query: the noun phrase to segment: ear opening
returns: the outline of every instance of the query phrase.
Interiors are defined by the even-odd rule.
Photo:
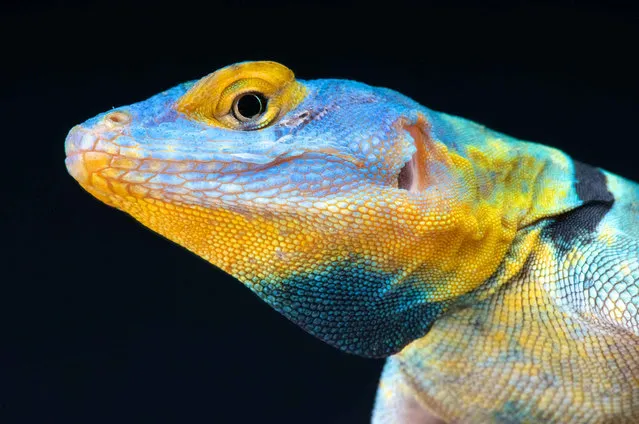
[[[427,163],[428,158],[427,147],[430,141],[430,137],[427,130],[428,126],[423,116],[420,116],[416,123],[408,125],[404,125],[403,129],[412,137],[416,150],[411,158],[400,171],[398,175],[398,188],[406,190],[412,193],[418,193],[424,191],[428,186]]]

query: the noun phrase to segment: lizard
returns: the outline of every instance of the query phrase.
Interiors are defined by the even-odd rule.
[[[316,337],[346,353],[386,359],[371,415],[371,423],[594,423],[639,421],[639,185],[622,177],[578,161],[558,149],[508,136],[466,119],[432,110],[393,90],[342,79],[299,80],[290,69],[274,61],[238,62],[195,81],[185,82],[138,103],[113,109],[72,128],[65,141],[66,168],[87,192],[233,276],[280,313]]]

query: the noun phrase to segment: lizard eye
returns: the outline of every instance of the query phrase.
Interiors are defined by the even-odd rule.
[[[250,92],[237,97],[233,103],[232,112],[235,118],[239,121],[245,122],[254,120],[262,115],[266,109],[267,103],[267,99],[260,93],[254,92]]]
[[[300,103],[306,97],[306,86],[295,80],[293,72],[279,63],[264,62],[245,62],[223,68],[205,77],[196,83],[175,103],[174,108],[188,117],[213,126],[242,131],[260,130],[271,125]]]

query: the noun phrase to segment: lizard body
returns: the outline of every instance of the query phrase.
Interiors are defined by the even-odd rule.
[[[181,84],[147,100],[97,116],[72,129],[65,143],[69,172],[88,192],[231,274],[277,310],[315,336],[344,351],[370,357],[389,357],[380,382],[372,420],[376,424],[429,422],[568,423],[632,422],[639,419],[639,225],[639,186],[614,174],[577,162],[559,150],[509,137],[467,120],[429,109],[394,91],[345,80],[296,80],[290,70],[274,62],[245,62],[221,69],[198,81]]]

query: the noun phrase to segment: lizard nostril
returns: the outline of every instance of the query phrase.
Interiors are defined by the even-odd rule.
[[[128,124],[131,120],[130,114],[120,111],[114,111],[105,116],[105,123],[115,126],[120,126]]]

